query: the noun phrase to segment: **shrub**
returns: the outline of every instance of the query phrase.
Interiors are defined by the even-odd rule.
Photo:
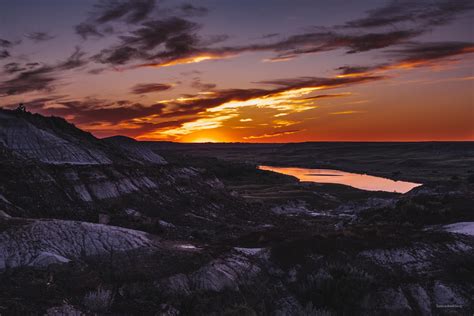
[[[361,299],[370,289],[374,282],[373,278],[369,273],[358,267],[347,263],[339,262],[329,262],[319,269],[318,274],[308,274],[297,284],[296,292],[303,302],[309,302],[314,304],[310,306],[328,308],[335,311],[339,314],[348,313],[357,309]],[[324,310],[320,310],[320,312],[329,312]]]
[[[239,305],[231,307],[225,310],[223,313],[224,316],[256,316],[257,314],[251,307],[244,304],[240,305]]]
[[[331,316],[336,315],[333,313],[328,310],[319,308],[315,306],[314,307],[311,302],[307,304],[299,314],[301,316]]]
[[[105,312],[109,310],[113,303],[114,299],[114,295],[112,290],[103,288],[104,287],[98,287],[95,291],[91,291],[86,294],[83,300],[83,305],[91,311],[96,312]]]

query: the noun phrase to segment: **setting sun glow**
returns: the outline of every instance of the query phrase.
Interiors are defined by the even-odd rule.
[[[219,141],[216,140],[211,138],[207,138],[203,137],[204,138],[197,138],[191,141],[193,143],[215,143]]]

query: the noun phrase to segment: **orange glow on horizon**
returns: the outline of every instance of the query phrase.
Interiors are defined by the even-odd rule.
[[[218,141],[214,139],[210,138],[197,138],[191,141],[193,143],[217,143]]]
[[[457,115],[451,107],[451,112],[440,114],[435,111],[427,112],[429,104],[439,102],[439,98],[424,94],[425,107],[421,106],[419,96],[415,95],[408,102],[413,106],[410,111],[400,110],[387,116],[374,108],[370,99],[360,100],[360,91],[342,91],[330,94],[312,94],[319,91],[331,89],[352,88],[353,82],[358,84],[382,80],[399,80],[406,71],[426,67],[433,71],[452,69],[451,65],[461,61],[453,58],[440,60],[413,60],[376,66],[371,69],[353,73],[335,75],[331,79],[356,78],[319,84],[317,80],[303,87],[298,83],[285,89],[256,90],[256,93],[237,95],[229,99],[224,96],[220,103],[213,104],[214,99],[219,100],[221,92],[226,90],[211,89],[191,94],[185,94],[169,99],[156,100],[155,103],[163,105],[161,113],[140,117],[114,124],[99,122],[81,126],[99,135],[121,134],[132,135],[139,140],[149,140],[205,143],[210,142],[290,142],[313,141],[417,141],[474,140],[474,129],[469,127],[469,115],[458,115],[466,112],[466,104],[457,108]],[[166,116],[173,115],[177,107],[184,108],[209,103],[213,106],[203,107],[201,111],[182,116],[182,122],[143,132],[136,132],[142,123],[159,124],[167,121]],[[204,53],[179,59],[164,63],[143,65],[153,67],[164,67],[181,64],[197,63],[208,60],[225,58],[232,56],[213,53]],[[419,87],[425,83],[472,81],[472,76],[432,80],[416,81]],[[439,126],[443,125],[447,115],[451,115],[449,128],[440,131]],[[382,103],[398,100],[398,92]],[[415,122],[412,117],[426,117],[424,122]],[[474,47],[462,52],[474,53]],[[385,76],[381,74],[390,71],[395,73]],[[398,107],[406,107],[402,102]],[[452,124],[454,116],[457,123]],[[375,136],[373,131],[378,131]]]

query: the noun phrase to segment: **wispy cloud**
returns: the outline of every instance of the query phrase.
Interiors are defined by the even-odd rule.
[[[11,57],[10,49],[15,46],[21,43],[21,41],[12,42],[12,41],[0,38],[0,60],[5,59]]]
[[[349,21],[342,26],[345,28],[363,28],[392,27],[396,26],[401,23],[409,23],[413,26],[418,24],[418,27],[428,27],[448,24],[460,15],[474,9],[474,3],[469,0],[419,0],[415,1],[405,0],[392,1],[386,5],[379,8],[368,11],[365,17]]]
[[[357,114],[366,113],[366,111],[350,110],[346,110],[348,111],[341,111],[328,113],[331,115],[346,115]]]
[[[302,78],[284,79],[264,82],[278,87],[271,89],[243,89],[217,90],[207,95],[190,97],[167,101],[161,104],[172,107],[172,111],[163,110],[161,117],[167,116],[171,117],[193,115],[195,120],[169,130],[143,136],[147,138],[162,138],[166,136],[177,137],[203,130],[212,129],[224,126],[225,121],[238,117],[241,109],[252,107],[261,109],[266,108],[286,115],[305,111],[316,108],[312,99],[305,99],[304,96],[316,91],[334,88],[345,87],[355,84],[383,79],[383,77],[331,78],[323,78],[306,77]],[[299,122],[288,120],[275,120],[274,125],[279,126],[290,126]]]
[[[203,83],[199,77],[194,77],[191,83],[191,87],[200,91],[208,91],[213,89],[217,87],[217,85],[213,83]]]
[[[32,32],[34,33],[30,33],[23,35],[27,38],[35,42],[42,42],[51,40],[55,38],[55,36],[48,34],[50,33],[44,32]]]
[[[157,2],[154,0],[102,0],[95,6],[96,10],[92,14],[92,18],[98,23],[104,23],[122,19],[128,23],[137,23],[147,18],[154,8],[156,3]]]
[[[164,64],[171,56],[174,58],[183,57],[187,57],[190,51],[194,51],[198,39],[195,31],[198,26],[196,23],[177,17],[173,17],[163,20],[153,20],[142,23],[140,27],[126,35],[120,36],[120,44],[104,49],[98,54],[94,55],[94,60],[99,63],[117,65],[123,65],[131,61],[142,60],[161,60]],[[165,49],[158,52],[153,51],[160,45],[164,45]]]
[[[0,59],[5,59],[9,57],[10,57],[10,55],[9,51],[5,50],[0,50]]]
[[[288,120],[274,120],[272,121],[273,127],[274,128],[286,127],[291,126],[300,123],[300,122]]]
[[[305,130],[287,130],[285,131],[276,132],[270,133],[266,133],[264,134],[247,136],[243,137],[246,140],[260,139],[267,138],[271,138],[280,136],[289,135],[304,131]]]
[[[438,42],[434,43],[408,43],[396,49],[387,50],[384,55],[391,57],[393,61],[389,63],[385,63],[372,66],[345,66],[337,68],[340,73],[339,77],[343,78],[345,77],[366,76],[372,73],[383,71],[402,69],[409,69],[423,67],[438,66],[458,60],[461,56],[474,53],[474,43],[466,42]]]
[[[191,133],[204,130],[213,129],[221,127],[223,122],[228,120],[237,116],[237,114],[229,114],[225,115],[217,115],[212,117],[204,118],[200,118],[196,120],[189,122],[184,123],[179,127],[162,131],[154,134],[158,136],[158,137],[169,136],[173,137],[191,134]],[[146,136],[149,137],[153,135],[153,134]]]
[[[0,96],[13,95],[36,91],[50,92],[54,89],[54,85],[60,80],[64,72],[70,70],[82,67],[86,65],[88,61],[84,58],[86,54],[77,46],[73,53],[66,59],[53,65],[49,65],[37,63],[27,63],[23,64],[15,63],[10,63],[4,66],[4,71],[8,74],[15,74],[15,76],[0,83]]]
[[[15,45],[16,44],[8,40],[4,39],[1,39],[0,37],[0,47],[3,48],[9,48]]]
[[[156,4],[156,0],[100,0],[94,7],[90,13],[88,19],[75,27],[76,33],[84,39],[91,37],[102,37],[106,34],[111,32],[112,28],[110,25],[104,26],[106,24],[112,22],[122,21],[129,24],[135,24],[145,20],[151,15],[155,8]]]
[[[184,16],[190,17],[193,16],[203,16],[207,14],[209,10],[205,7],[201,6],[196,6],[190,3],[185,3],[181,5],[178,8]]]
[[[307,100],[314,100],[330,98],[334,98],[347,97],[352,95],[352,93],[348,92],[344,92],[346,93],[330,94],[326,94],[318,95],[310,97],[304,98]]]
[[[170,84],[154,83],[148,83],[146,84],[138,84],[133,87],[132,86],[131,92],[134,94],[144,94],[158,92],[169,90],[174,86]]]

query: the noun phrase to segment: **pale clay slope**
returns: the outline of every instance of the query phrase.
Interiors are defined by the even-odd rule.
[[[443,226],[443,230],[447,231],[448,232],[466,235],[474,236],[474,222],[457,222],[459,223],[455,223]]]
[[[54,263],[63,263],[75,259],[90,256],[111,254],[117,252],[123,252],[139,248],[152,248],[156,244],[143,232],[112,226],[82,222],[58,220],[36,220],[3,231],[0,235],[0,270],[23,266],[41,267]]]
[[[45,130],[40,129],[23,119],[0,113],[0,144],[11,150],[21,156],[52,164],[108,164],[112,161],[101,151],[80,146],[51,133]]]
[[[153,163],[151,164],[164,165],[168,163],[164,158],[153,151],[150,146],[150,143],[144,142],[140,142],[130,138],[123,136],[114,136],[103,140],[121,149],[126,156],[131,160],[138,162]]]
[[[175,294],[181,294],[188,295],[194,292],[209,291],[220,292],[227,289],[237,291],[239,286],[258,274],[261,270],[253,257],[260,256],[259,252],[249,253],[236,249],[236,251],[232,251],[226,256],[213,260],[196,271],[189,274],[176,274],[157,283],[156,286],[166,293]],[[261,250],[261,255],[265,254],[265,250]]]
[[[197,270],[187,274],[180,273],[156,282],[156,286],[161,290],[169,294],[189,295],[196,292],[220,292],[228,290],[238,291],[240,287],[259,278],[259,273],[266,270],[268,251],[260,248],[235,248],[231,252],[224,256],[211,261]],[[388,284],[386,288],[367,294],[360,303],[362,309],[368,312],[378,310],[383,307],[382,311],[398,314],[407,314],[419,313],[423,315],[433,315],[437,305],[455,305],[464,306],[469,303],[469,299],[461,289],[455,284],[437,280],[429,283],[417,283],[414,278],[414,282],[394,287]],[[460,254],[472,251],[472,245],[461,242],[456,242],[442,247],[430,247],[426,244],[422,244],[408,248],[400,248],[389,250],[376,250],[360,252],[361,256],[383,268],[398,270],[402,267],[408,275],[426,274],[433,270],[441,269],[440,262],[434,259],[449,255]],[[303,311],[304,307],[299,304],[298,300],[289,293],[282,293],[276,308],[276,315],[294,315],[294,311]],[[299,281],[291,274],[299,272],[295,271],[288,271],[288,278],[295,282]],[[329,274],[320,278],[331,277]]]
[[[126,144],[120,144],[120,147],[127,152],[128,155],[131,159],[139,161],[144,161],[150,163],[161,165],[167,164],[167,161],[162,157],[154,152],[144,144],[137,142]]]
[[[74,190],[75,192],[81,200],[89,202],[93,200],[93,197],[100,200],[105,199],[120,197],[120,196],[145,189],[152,189],[157,187],[157,184],[153,182],[150,178],[143,176],[145,177],[130,178],[126,178],[113,180],[99,181],[95,183],[83,184],[79,183],[74,186]]]

